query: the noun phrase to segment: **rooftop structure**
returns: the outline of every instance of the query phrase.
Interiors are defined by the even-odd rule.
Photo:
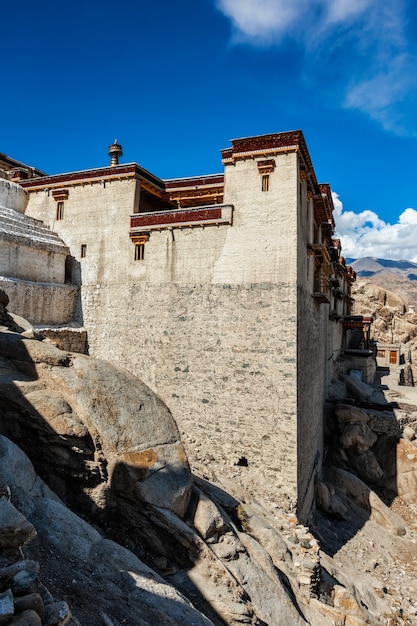
[[[45,173],[38,169],[27,165],[10,157],[3,153],[0,153],[0,178],[4,178],[12,181],[13,182],[19,182],[26,179],[34,178],[38,176],[45,176]]]

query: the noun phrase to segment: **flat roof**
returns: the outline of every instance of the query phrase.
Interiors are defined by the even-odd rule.
[[[113,166],[108,166],[53,175],[40,177],[23,181],[19,184],[25,188],[43,187],[49,185],[62,185],[74,183],[78,181],[98,179],[101,178],[116,178],[122,175],[136,175],[162,190],[164,190],[164,183],[163,181],[135,163],[130,163],[126,164],[121,164]]]

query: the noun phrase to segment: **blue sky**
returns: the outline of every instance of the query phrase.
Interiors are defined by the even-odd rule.
[[[51,173],[98,167],[108,163],[107,147],[116,137],[123,146],[125,162],[135,161],[162,178],[221,172],[220,149],[228,146],[230,138],[302,128],[304,132],[319,182],[329,182],[335,194],[337,228],[345,256],[372,256],[417,261],[417,204],[415,175],[417,139],[417,2],[398,0],[392,3],[370,0],[161,0],[157,2],[92,0],[64,3],[21,0],[18,4],[6,3],[2,10],[1,152]]]

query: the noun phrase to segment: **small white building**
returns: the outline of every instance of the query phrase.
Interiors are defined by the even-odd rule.
[[[389,344],[378,342],[377,345],[377,355],[376,355],[378,367],[389,367],[396,366],[400,365],[400,352],[401,348],[400,344]]]

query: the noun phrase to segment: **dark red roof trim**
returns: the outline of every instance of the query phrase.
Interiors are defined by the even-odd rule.
[[[195,177],[187,178],[175,179],[164,181],[166,190],[170,190],[174,188],[186,188],[194,186],[207,186],[219,184],[224,184],[224,174],[219,174],[217,175],[212,175]]]
[[[200,209],[187,211],[185,210],[169,212],[160,212],[153,214],[142,215],[138,214],[131,217],[131,229],[142,227],[149,227],[167,224],[177,224],[195,222],[202,222],[210,220],[222,219],[222,211],[221,207],[216,207],[214,208]]]
[[[301,131],[292,131],[294,132],[272,134],[246,138],[231,140],[233,153],[246,152],[277,148],[283,148],[295,145],[300,145],[303,140],[302,133]]]
[[[110,167],[112,166],[102,168],[73,172],[31,179],[21,182],[21,187],[44,187],[48,185],[67,184],[81,180],[92,180],[97,178],[101,178],[122,176],[128,174],[137,175],[142,178],[151,183],[162,190],[164,189],[164,184],[162,180],[154,176],[148,171],[134,163],[132,164],[121,165]]]
[[[297,146],[301,153],[313,179],[314,186],[318,186],[308,149],[303,134],[301,130],[292,131],[231,140],[232,148],[228,148],[221,151],[223,161],[233,158],[234,155],[238,156],[240,154],[259,152],[276,149],[280,149],[288,147]]]

